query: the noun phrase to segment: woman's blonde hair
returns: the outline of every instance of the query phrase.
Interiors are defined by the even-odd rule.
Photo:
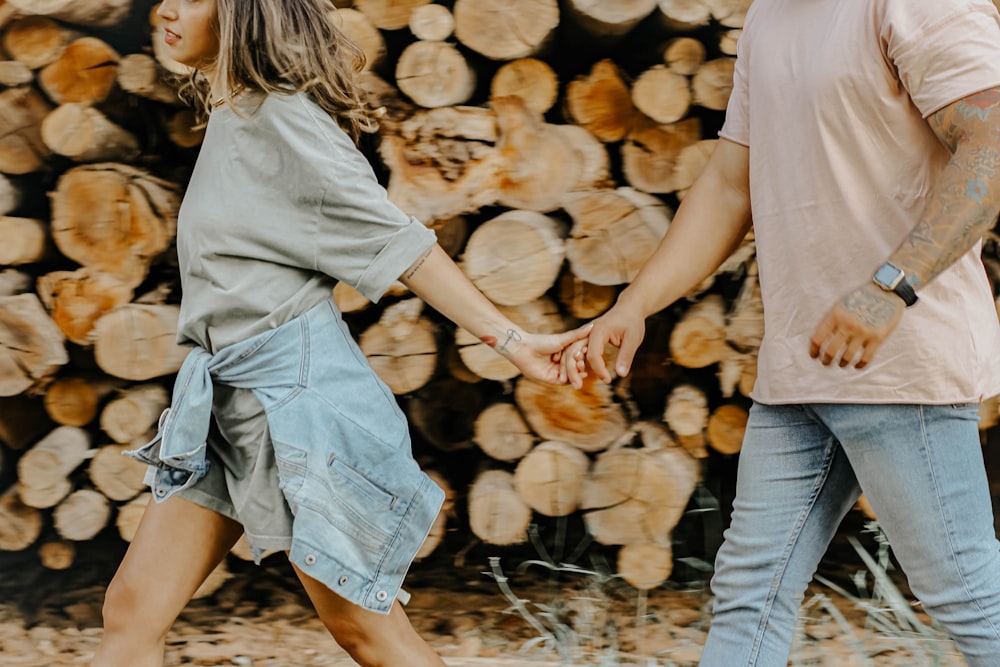
[[[308,92],[341,126],[357,142],[362,132],[375,132],[378,128],[378,112],[369,106],[357,78],[365,64],[365,55],[336,25],[336,9],[331,0],[216,0],[220,48],[215,65],[226,101],[232,103],[234,96],[250,93],[279,93]],[[206,87],[196,72],[192,80],[194,90],[206,113],[221,100],[208,100]]]

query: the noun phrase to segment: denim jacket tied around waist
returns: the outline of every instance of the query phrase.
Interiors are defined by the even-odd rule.
[[[443,491],[421,470],[412,457],[407,422],[388,387],[375,375],[332,301],[325,301],[277,328],[224,348],[214,355],[197,346],[189,353],[177,375],[171,405],[161,416],[158,433],[152,441],[129,455],[151,466],[145,478],[158,502],[196,483],[208,471],[207,446],[214,382],[252,390],[264,408],[279,471],[280,486],[294,514],[290,560],[299,568],[350,601],[375,612],[389,613],[406,573],[445,500]]]

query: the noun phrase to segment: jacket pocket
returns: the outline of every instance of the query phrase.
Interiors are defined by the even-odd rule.
[[[345,492],[358,494],[372,509],[382,511],[390,511],[394,508],[399,497],[384,489],[335,455],[332,455],[328,463],[329,474],[334,493],[340,493]]]

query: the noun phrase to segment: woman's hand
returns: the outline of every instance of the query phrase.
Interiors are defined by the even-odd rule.
[[[484,341],[515,365],[525,377],[552,384],[566,384],[567,375],[561,363],[565,355],[564,350],[578,341],[585,340],[593,326],[589,323],[576,329],[558,334],[532,334],[513,329],[507,332],[506,341]]]

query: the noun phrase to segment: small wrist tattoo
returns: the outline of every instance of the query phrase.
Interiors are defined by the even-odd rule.
[[[507,348],[511,341],[519,342],[523,340],[523,339],[519,332],[513,329],[509,329],[506,333],[507,333],[507,337],[504,343],[499,349],[502,352],[506,352]]]

